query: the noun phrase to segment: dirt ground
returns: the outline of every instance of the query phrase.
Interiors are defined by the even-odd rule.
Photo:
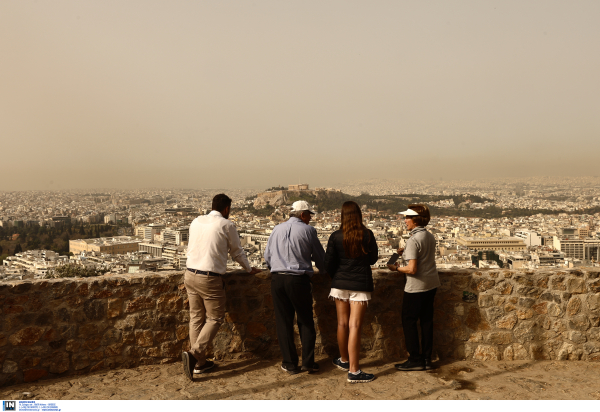
[[[219,363],[211,372],[195,376],[194,382],[189,381],[183,374],[181,363],[104,371],[78,377],[68,377],[0,388],[0,398],[7,400],[32,399],[36,400],[101,399],[267,399],[343,399],[395,399],[402,400],[433,399],[465,400],[472,399],[577,399],[600,400],[600,363],[568,361],[529,361],[495,362],[461,361],[440,364],[437,370],[399,373],[391,363],[374,360],[362,362],[361,368],[376,375],[376,380],[370,383],[352,384],[346,381],[347,373],[334,368],[329,358],[317,359],[322,369],[318,373],[289,375],[281,370],[279,361],[257,359]]]

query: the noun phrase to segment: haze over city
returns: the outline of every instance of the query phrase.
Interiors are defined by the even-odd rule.
[[[0,190],[165,187],[210,188],[259,188],[308,180],[318,186],[331,186],[366,178],[421,179],[452,179],[596,175],[600,130],[600,4],[596,1],[549,1],[357,2],[353,1],[253,2],[60,1],[54,2],[21,1],[0,3],[0,132],[4,154]]]

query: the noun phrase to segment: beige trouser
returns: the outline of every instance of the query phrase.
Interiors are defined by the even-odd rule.
[[[191,347],[190,351],[196,359],[199,366],[203,365],[206,361],[206,346],[212,342],[224,320],[226,309],[226,297],[223,279],[219,276],[210,276],[194,273],[186,270],[184,281],[188,296],[190,308],[190,315],[189,334]]]

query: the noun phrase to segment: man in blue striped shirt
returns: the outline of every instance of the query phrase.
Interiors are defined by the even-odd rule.
[[[301,371],[317,372],[320,366],[314,361],[314,352],[316,337],[316,331],[314,326],[312,306],[313,302],[310,278],[314,273],[311,261],[314,261],[320,272],[325,273],[324,258],[326,253],[318,239],[316,229],[308,224],[314,213],[306,201],[298,201],[293,204],[290,220],[276,226],[268,241],[264,254],[264,258],[272,274],[271,289],[276,319],[277,336],[283,357],[282,369],[291,374],[295,374]],[[302,368],[298,369],[298,357],[294,340],[293,320],[296,314],[302,345]]]

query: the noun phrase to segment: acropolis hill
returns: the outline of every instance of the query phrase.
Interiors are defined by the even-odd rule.
[[[0,342],[1,385],[5,386],[45,379],[86,374],[98,371],[180,361],[181,351],[188,348],[188,304],[181,271],[105,276],[95,278],[12,281],[0,285],[2,327]],[[440,270],[441,286],[436,297],[434,356],[444,362],[463,359],[490,362],[501,360],[554,360],[600,362],[600,268],[580,268],[576,270]],[[270,286],[270,273],[266,271],[253,276],[240,271],[227,274],[225,279],[228,295],[226,320],[213,343],[212,354],[218,360],[279,359]],[[387,271],[374,272],[375,291],[367,312],[362,339],[363,358],[387,362],[398,361],[406,357],[403,341],[400,315],[404,277]],[[331,358],[337,355],[336,317],[333,303],[327,299],[330,282],[328,277],[318,274],[313,278],[314,314],[318,334],[316,352],[318,356]],[[464,290],[478,295],[474,302],[462,301]]]

